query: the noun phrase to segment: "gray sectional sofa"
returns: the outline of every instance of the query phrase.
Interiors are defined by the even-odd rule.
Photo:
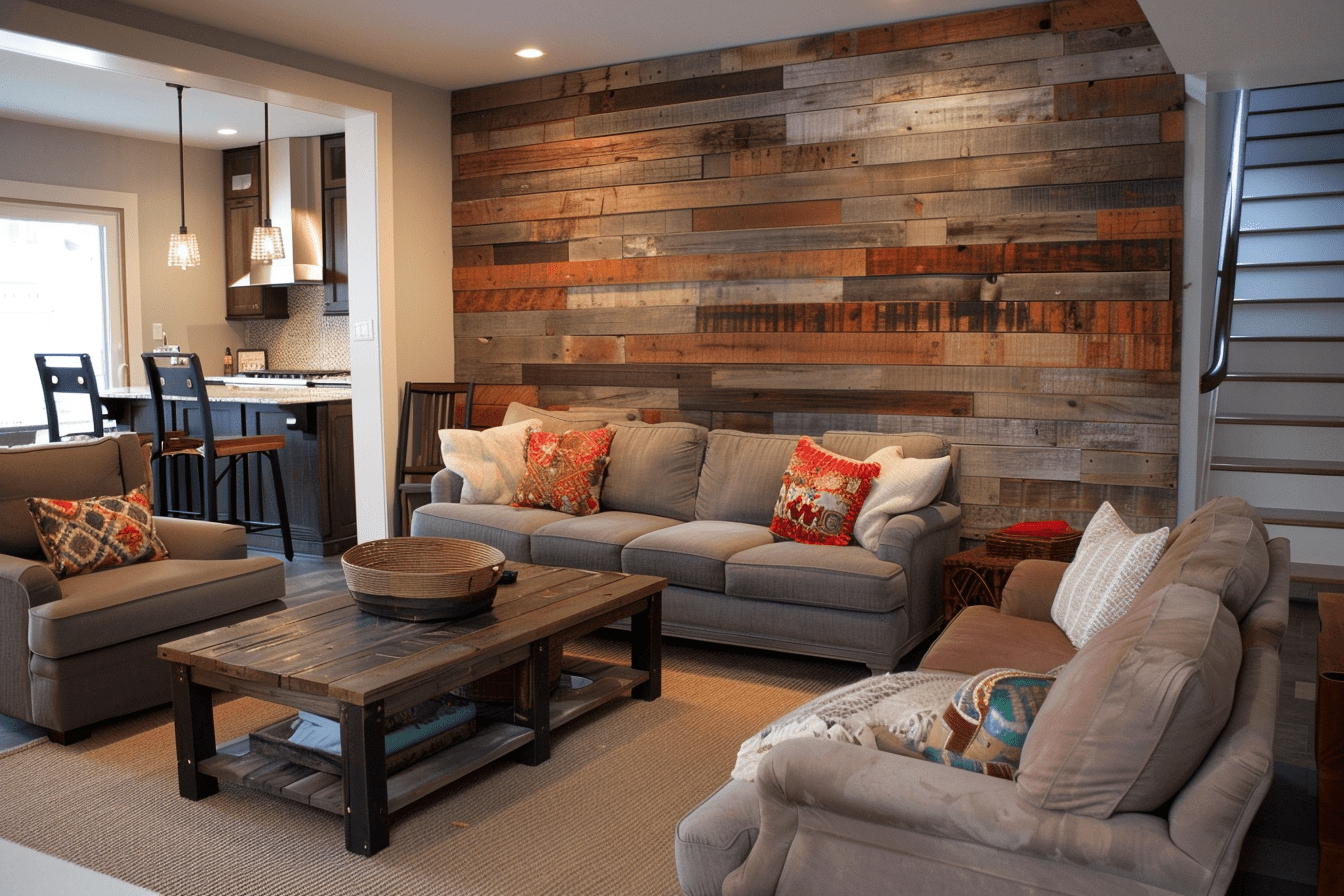
[[[593,420],[591,411],[561,419],[545,414],[547,428],[610,426],[614,429],[598,514],[573,516],[547,509],[460,503],[461,477],[443,469],[432,481],[431,502],[415,511],[410,534],[475,540],[496,546],[512,561],[663,576],[669,579],[662,606],[664,635],[861,662],[882,673],[936,630],[941,620],[941,574],[943,558],[958,551],[960,512],[955,445],[932,433],[885,434],[835,431],[825,433],[818,442],[830,451],[861,461],[885,446],[900,445],[906,457],[952,457],[952,464],[941,494],[929,505],[888,520],[875,553],[853,543],[842,547],[803,544],[776,538],[769,529],[782,479],[800,436],[715,430],[684,422],[649,424],[623,419]],[[507,423],[537,409],[510,410]]]

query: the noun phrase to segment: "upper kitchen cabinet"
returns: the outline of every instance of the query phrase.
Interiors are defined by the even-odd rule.
[[[348,315],[348,248],[345,181],[346,175],[344,134],[324,136],[321,141],[323,200],[323,279],[325,296],[324,315]]]
[[[282,286],[232,285],[248,278],[251,272],[251,242],[253,229],[262,223],[262,206],[259,146],[249,146],[223,152],[224,192],[224,240],[226,283],[226,320],[288,318],[288,289]]]

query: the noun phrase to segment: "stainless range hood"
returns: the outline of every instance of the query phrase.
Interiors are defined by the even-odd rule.
[[[270,140],[264,153],[268,161],[270,219],[283,233],[286,257],[269,263],[252,261],[250,275],[241,278],[230,286],[285,285],[323,282],[323,259],[321,153],[319,136]],[[266,198],[263,192],[262,218],[266,218]]]

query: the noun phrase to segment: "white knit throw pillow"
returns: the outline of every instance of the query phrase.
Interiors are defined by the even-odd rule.
[[[1081,648],[1092,636],[1124,614],[1163,552],[1168,534],[1166,527],[1150,533],[1135,535],[1107,501],[1098,510],[1085,529],[1074,559],[1062,578],[1051,608],[1051,618],[1065,633],[1076,648]]]
[[[530,419],[481,431],[463,429],[444,429],[439,432],[444,465],[463,478],[460,504],[509,504],[526,469],[526,448],[529,430],[540,427],[540,420]]]

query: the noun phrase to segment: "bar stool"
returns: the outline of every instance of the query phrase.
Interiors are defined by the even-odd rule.
[[[156,467],[157,503],[161,515],[198,516],[208,520],[218,520],[218,486],[228,477],[228,521],[243,526],[248,532],[281,529],[285,559],[293,560],[293,546],[278,450],[285,446],[284,435],[258,435],[215,438],[206,384],[198,356],[193,353],[146,353],[142,355],[154,409],[154,437],[152,455]],[[278,523],[250,519],[250,491],[244,498],[244,516],[238,516],[238,467],[248,456],[266,456],[270,466],[279,518]],[[169,500],[178,483],[170,477],[168,463],[177,458],[195,458],[198,462],[201,491],[201,513]],[[169,401],[181,402],[181,429],[169,429],[169,421],[179,422],[166,406]],[[221,472],[217,462],[221,460],[227,462]]]
[[[43,390],[48,424],[48,440],[53,443],[79,436],[100,437],[104,435],[104,411],[90,357],[87,353],[39,353],[34,355]],[[77,394],[86,396],[90,405],[91,428],[86,431],[61,434],[56,399],[57,394]],[[69,363],[72,358],[79,363]]]
[[[397,453],[396,481],[398,492],[398,506],[394,534],[399,536],[408,530],[411,516],[415,509],[427,502],[430,491],[429,477],[444,467],[439,436],[440,429],[470,428],[475,381],[444,383],[406,382],[401,406]],[[459,397],[463,400],[464,408],[462,420],[459,427],[456,410]]]

